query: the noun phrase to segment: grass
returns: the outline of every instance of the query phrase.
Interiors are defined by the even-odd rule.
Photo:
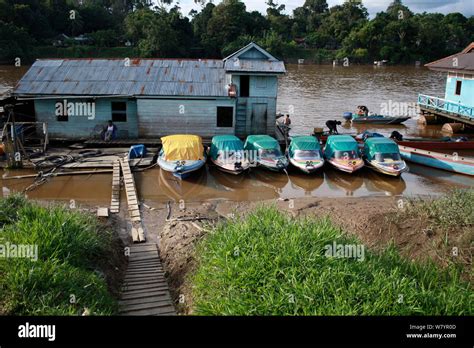
[[[195,313],[199,315],[473,315],[473,298],[471,285],[461,280],[459,270],[454,267],[442,270],[432,263],[418,263],[403,259],[392,246],[377,254],[366,250],[363,262],[348,258],[325,257],[325,246],[334,242],[338,244],[359,244],[359,240],[345,235],[327,219],[313,219],[309,218],[293,219],[280,212],[274,207],[261,207],[248,216],[218,225],[197,247],[197,269],[190,278]]]
[[[418,198],[414,198],[410,200],[404,216],[408,216],[427,219],[431,228],[449,229],[455,227],[456,229],[465,228],[474,229],[474,190],[453,189],[446,196],[433,200],[427,200]]]
[[[11,315],[73,315],[80,314],[87,308],[92,315],[114,314],[117,309],[116,300],[109,292],[101,267],[111,255],[112,237],[110,232],[103,231],[94,216],[60,207],[44,207],[31,203],[21,196],[13,196],[0,201],[0,244],[31,245],[38,245],[38,261],[27,258],[0,258],[0,312]]]

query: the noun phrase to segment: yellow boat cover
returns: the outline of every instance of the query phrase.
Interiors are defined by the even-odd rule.
[[[185,160],[202,160],[204,157],[204,149],[202,143],[201,137],[196,135],[172,135],[161,138],[164,153],[166,161]]]

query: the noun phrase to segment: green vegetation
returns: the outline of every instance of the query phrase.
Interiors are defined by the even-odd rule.
[[[248,12],[242,0],[223,0],[215,4],[207,0],[194,0],[202,5],[200,11],[193,10],[188,14],[182,12],[178,1],[160,0],[157,6],[145,0],[72,1],[68,0],[44,1],[24,0],[20,2],[1,0],[0,5],[0,60],[12,61],[16,56],[31,62],[34,58],[44,56],[45,49],[34,50],[38,47],[68,46],[68,50],[50,51],[56,56],[73,57],[117,55],[122,58],[124,51],[102,50],[111,47],[135,48],[129,52],[141,57],[200,57],[219,58],[253,40],[280,58],[303,58],[317,62],[329,62],[335,59],[350,58],[352,62],[367,63],[384,59],[392,63],[412,63],[416,60],[427,62],[458,52],[474,40],[474,16],[467,18],[461,13],[442,14],[436,13],[414,13],[399,0],[394,0],[387,8],[370,19],[362,1],[347,0],[342,4],[329,8],[326,0],[305,0],[303,5],[288,13],[284,5],[272,0],[266,0],[267,8],[265,15],[257,11]],[[98,50],[82,49],[83,45],[93,45]],[[299,56],[300,50],[313,53],[308,56]]]
[[[419,219],[425,219],[429,221],[430,227],[435,228],[449,229],[454,227],[457,230],[468,229],[474,234],[474,190],[469,190],[455,189],[445,196],[434,200],[413,199],[408,203],[406,214],[412,217],[416,217]]]
[[[379,253],[365,250],[363,259],[327,257],[326,246],[335,244],[354,245],[360,244],[356,239],[345,235],[327,219],[292,219],[272,207],[261,207],[244,219],[238,219],[220,225],[199,244],[197,250],[197,270],[190,278],[193,289],[194,313],[202,315],[419,315],[472,315],[474,311],[472,306],[474,297],[470,285],[460,279],[460,271],[454,266],[442,270],[432,263],[418,263],[403,259],[392,246]]]
[[[0,258],[0,313],[15,315],[81,315],[86,309],[93,315],[103,315],[114,314],[117,309],[117,302],[109,292],[103,271],[106,263],[111,259],[112,235],[99,226],[95,217],[83,213],[71,211],[62,207],[44,207],[31,203],[21,196],[13,196],[0,201],[0,244],[5,248],[12,245],[38,245],[37,258]]]

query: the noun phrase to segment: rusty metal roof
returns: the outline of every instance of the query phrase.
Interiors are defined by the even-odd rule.
[[[225,61],[224,67],[227,72],[239,72],[275,74],[284,74],[286,71],[285,67],[284,62],[280,61],[261,60],[251,59],[244,59],[232,58]]]
[[[141,96],[161,96],[224,97],[228,95],[226,87],[226,73],[223,60],[138,59],[125,60],[121,59],[48,59],[46,60],[37,60],[19,82],[16,87],[13,94],[17,96],[46,95],[76,95],[97,96],[106,95]]]
[[[448,71],[465,72],[471,74],[474,72],[474,42],[469,45],[461,52],[441,59],[424,65],[433,70],[444,71]]]

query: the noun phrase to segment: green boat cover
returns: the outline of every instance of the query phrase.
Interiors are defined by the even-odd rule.
[[[388,154],[399,154],[399,148],[397,144],[392,140],[387,138],[379,137],[375,137],[373,138],[369,138],[365,141],[364,146],[364,153],[368,160],[373,160],[377,153]]]
[[[341,151],[345,152],[354,151],[358,154],[358,145],[356,141],[352,136],[346,135],[332,135],[327,138],[324,154],[327,158],[333,158],[336,151]]]
[[[290,157],[293,157],[296,150],[316,151],[320,152],[320,146],[319,142],[315,137],[311,136],[296,136],[291,138],[291,142],[289,148],[289,153]]]
[[[267,150],[276,149],[280,151],[281,151],[278,141],[270,136],[266,135],[251,135],[247,137],[244,147],[244,149],[248,151],[264,149]]]
[[[243,144],[240,139],[233,135],[222,135],[218,136],[213,136],[210,151],[210,155],[213,160],[217,159],[219,152],[232,152],[243,151]]]

